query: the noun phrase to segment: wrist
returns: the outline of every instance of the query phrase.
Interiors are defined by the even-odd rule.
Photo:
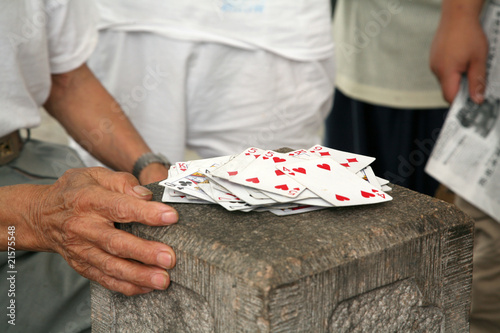
[[[134,164],[133,168],[132,173],[136,178],[140,180],[141,184],[144,184],[164,179],[168,176],[168,168],[170,167],[170,163],[166,157],[161,154],[156,154],[149,152],[142,155],[138,158]]]
[[[480,17],[481,11],[485,0],[452,0],[450,1],[444,1],[442,8],[442,23],[447,24],[456,24],[460,23],[464,24],[471,23],[476,23],[480,22]]]
[[[19,236],[27,236],[23,241],[23,249],[34,251],[56,252],[55,250],[48,241],[50,232],[51,232],[46,226],[46,211],[54,208],[48,201],[50,194],[50,190],[54,185],[33,185],[28,192],[27,200],[28,204],[28,209],[26,213],[23,217],[23,221],[26,232]]]
[[[15,185],[2,188],[0,202],[3,208],[1,215],[0,213],[2,230],[0,234],[4,236],[9,227],[15,229],[15,246],[16,250],[44,251],[52,251],[49,247],[44,245],[37,229],[40,229],[41,208],[43,205],[43,192],[51,185]],[[2,240],[2,246],[8,244]]]
[[[138,179],[139,179],[140,184],[144,184],[143,185],[152,183],[166,179],[168,176],[168,170],[166,166],[162,164],[158,163],[151,163],[143,169]]]

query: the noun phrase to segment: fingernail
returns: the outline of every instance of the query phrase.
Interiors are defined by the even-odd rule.
[[[168,276],[166,272],[163,274],[159,274],[161,273],[154,274],[152,278],[151,277],[151,281],[155,288],[158,289],[162,290],[166,288],[167,286],[168,280]]]
[[[172,256],[167,252],[160,252],[157,257],[157,261],[160,266],[166,269],[168,269],[172,268]]]
[[[173,223],[177,222],[178,218],[178,214],[176,212],[172,211],[167,211],[162,214],[161,217],[162,222],[167,223],[165,224]]]
[[[141,289],[144,293],[148,293],[154,290],[155,289],[147,288],[143,288],[145,287],[141,288]]]
[[[148,196],[154,194],[151,191],[144,187],[142,186],[138,185],[133,188],[134,192],[143,197]]]

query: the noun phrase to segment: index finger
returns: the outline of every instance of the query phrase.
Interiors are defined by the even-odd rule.
[[[96,167],[98,168],[89,168],[88,170],[91,177],[100,185],[109,190],[133,196],[142,199],[150,200],[152,197],[152,192],[140,185],[138,180],[131,174],[126,172],[115,172],[105,168]]]
[[[486,59],[479,58],[481,59],[475,59],[475,61],[472,61],[469,67],[468,73],[469,91],[470,96],[475,103],[481,104],[484,100],[485,85],[486,69]]]
[[[90,209],[99,215],[111,221],[120,223],[137,222],[152,226],[159,226],[172,224],[178,222],[178,214],[175,209],[165,204],[158,202],[144,201],[129,195],[107,190],[101,187],[96,187],[98,188],[93,190],[88,202],[82,201],[81,205],[88,205],[88,207],[81,207]]]

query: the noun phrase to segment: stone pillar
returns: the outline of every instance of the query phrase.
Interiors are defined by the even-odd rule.
[[[136,224],[125,226],[129,232],[144,238],[163,242],[173,247],[177,255],[177,265],[171,272],[172,283],[168,290],[130,297],[109,291],[97,284],[92,284],[92,312],[93,332],[371,332],[469,332],[468,318],[472,275],[473,222],[448,203],[395,186],[392,195],[395,200],[382,204],[330,209],[286,217],[278,217],[270,213],[247,213],[229,212],[215,205],[173,205],[180,213],[180,223],[167,227],[152,227]],[[152,185],[157,200],[161,195],[161,187]]]

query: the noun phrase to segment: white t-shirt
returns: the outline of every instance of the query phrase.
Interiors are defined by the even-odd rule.
[[[442,0],[417,0],[413,1],[391,0],[337,0],[334,22],[334,37],[336,48],[337,74],[336,85],[342,92],[352,98],[378,105],[399,108],[438,108],[449,106],[443,98],[438,80],[430,70],[429,61],[430,48],[440,17]]]
[[[39,108],[46,100],[50,92],[51,82],[51,74],[58,74],[70,71],[78,67],[85,62],[92,52],[97,42],[95,11],[92,1],[86,0],[0,0],[0,137],[19,129],[36,127],[41,123]]]
[[[305,61],[325,59],[333,55],[333,44],[331,35],[330,0],[161,0],[97,0],[100,17],[99,28],[126,31],[148,31],[164,35],[171,38],[193,41],[221,43],[232,46],[249,49],[264,49],[293,60]]]

